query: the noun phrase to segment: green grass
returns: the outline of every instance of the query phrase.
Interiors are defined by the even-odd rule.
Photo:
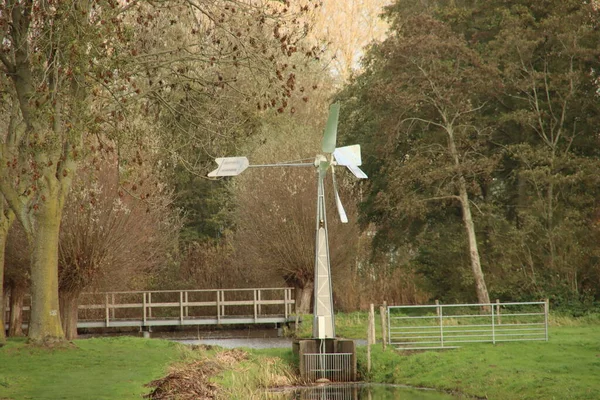
[[[600,399],[600,320],[597,315],[576,319],[566,317],[552,316],[549,342],[520,342],[496,344],[466,344],[461,349],[405,353],[392,350],[382,351],[380,343],[373,346],[373,368],[370,374],[366,370],[366,346],[358,347],[359,370],[363,379],[372,382],[403,384],[457,392],[471,396],[493,399]],[[45,349],[26,345],[24,340],[9,339],[7,346],[0,348],[0,399],[139,399],[151,390],[144,384],[165,375],[170,364],[209,358],[216,354],[218,349],[198,351],[164,340],[122,337],[82,340],[75,341],[73,346]],[[289,380],[293,382],[294,360],[290,349],[251,350],[248,360],[215,378],[224,388],[226,399],[253,399],[261,388]],[[338,336],[360,339],[366,338],[366,314],[362,313],[340,314],[336,320]],[[302,328],[303,335],[311,336],[310,318],[306,318]]]
[[[549,342],[513,342],[494,345],[488,344],[466,344],[462,348],[451,350],[404,353],[387,350],[384,354],[380,345],[373,346],[373,369],[369,375],[364,370],[366,359],[366,348],[359,348],[359,361],[362,371],[369,380],[376,382],[401,383],[415,386],[436,388],[442,390],[456,391],[464,394],[491,399],[600,399],[600,325],[581,325],[565,327],[551,327]]]
[[[27,346],[24,340],[9,339],[8,344],[0,349],[0,399],[136,399],[140,399],[141,395],[150,392],[143,385],[163,375],[168,364],[180,358],[179,345],[167,341],[126,337],[76,340],[73,346],[50,349],[39,348]]]

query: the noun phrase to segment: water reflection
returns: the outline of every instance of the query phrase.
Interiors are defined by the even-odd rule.
[[[291,348],[292,344],[292,340],[288,338],[221,338],[217,339],[178,339],[177,342],[190,345],[205,345],[218,346],[226,348],[250,348],[254,349],[277,348]]]
[[[399,399],[406,400],[445,400],[458,398],[447,394],[437,392],[432,390],[408,388],[403,386],[376,384],[349,384],[344,385],[332,385],[320,386],[276,393],[271,393],[267,398],[271,400],[395,400]]]

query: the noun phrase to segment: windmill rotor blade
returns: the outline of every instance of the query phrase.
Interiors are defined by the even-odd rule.
[[[348,169],[356,178],[361,179],[366,179],[368,178],[367,174],[358,167],[359,166],[353,165],[346,165],[346,166]]]
[[[333,155],[338,165],[348,166],[349,165],[359,166],[362,165],[361,154],[361,150],[360,145],[356,144],[357,145],[346,146],[334,149]]]
[[[249,160],[245,157],[227,157],[225,158],[216,158],[215,161],[218,165],[217,169],[211,171],[207,176],[211,177],[236,176],[242,173],[249,165]]]
[[[335,149],[338,122],[340,105],[337,103],[335,103],[330,106],[328,119],[327,122],[322,143],[322,151],[326,153],[332,153]]]
[[[339,195],[334,171],[332,166],[332,175],[333,187],[335,196],[336,204],[341,222],[344,223],[348,223],[348,219],[342,203]]]

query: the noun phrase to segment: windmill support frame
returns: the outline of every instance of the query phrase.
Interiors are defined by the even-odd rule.
[[[329,251],[324,185],[324,178],[328,166],[326,162],[321,161],[318,170],[317,216],[316,223],[315,252],[314,285],[313,333],[313,338],[320,339],[328,339],[335,338],[335,322],[333,308],[333,303],[331,273]]]

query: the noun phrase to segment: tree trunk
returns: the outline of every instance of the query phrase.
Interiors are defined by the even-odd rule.
[[[5,247],[7,235],[3,234],[5,232],[0,232],[0,348],[6,343],[5,320],[4,322],[5,312],[4,308],[5,302],[5,298],[3,290],[4,282],[4,269],[5,251]]]
[[[67,340],[72,340],[77,338],[78,305],[79,291],[60,291],[59,296],[60,310],[62,326],[65,336]]]
[[[8,335],[11,337],[20,337],[25,335],[22,328],[23,322],[23,313],[22,311],[26,289],[25,286],[14,283],[10,285],[10,303],[9,326]]]
[[[314,289],[314,284],[311,282],[309,282],[304,285],[304,287],[298,288],[297,287],[295,291],[297,295],[296,302],[296,310],[298,314],[306,314],[310,313],[310,309],[312,297]]]
[[[5,201],[1,194],[0,197],[0,347],[4,345],[6,341],[5,320],[4,321],[6,310],[4,309],[5,301],[5,297],[3,289],[4,285],[5,257],[6,244],[9,230],[14,218],[14,213],[9,210],[5,210]]]
[[[473,275],[475,279],[477,296],[479,303],[490,303],[489,295],[481,266],[480,258],[474,225],[470,207],[468,195],[465,180],[462,176],[459,179],[459,194],[462,211],[463,219],[468,238],[469,250]],[[489,305],[484,308],[488,309]]]
[[[471,212],[465,177],[460,170],[461,164],[454,139],[454,134],[452,126],[447,126],[448,140],[448,146],[455,165],[459,171],[458,174],[458,183],[459,199],[461,207],[464,225],[467,233],[470,257],[472,270],[476,285],[476,290],[478,301],[481,305],[490,303],[488,291],[482,270],[475,230],[474,224]],[[489,306],[483,308],[488,310]]]
[[[11,318],[5,318],[7,317],[7,313],[9,313],[10,307],[9,303],[10,299],[8,295],[9,294],[9,290],[4,290],[2,300],[1,298],[2,304],[2,324],[3,322],[5,328],[8,323],[9,323],[10,319]],[[4,338],[6,338],[6,329],[4,329],[3,328]],[[4,342],[5,344],[5,339],[4,340],[3,344]],[[0,347],[2,346],[1,344]]]
[[[31,341],[42,343],[65,339],[60,320],[58,290],[58,253],[59,231],[62,210],[58,196],[49,195],[42,206],[34,213],[35,226],[32,238],[31,285],[31,312],[28,337]]]
[[[556,261],[556,247],[553,230],[554,228],[554,209],[554,184],[553,179],[555,159],[554,148],[552,150],[549,169],[550,169],[548,176],[549,181],[546,196],[546,211],[547,219],[546,223],[549,249],[549,268],[554,274],[557,268]]]

